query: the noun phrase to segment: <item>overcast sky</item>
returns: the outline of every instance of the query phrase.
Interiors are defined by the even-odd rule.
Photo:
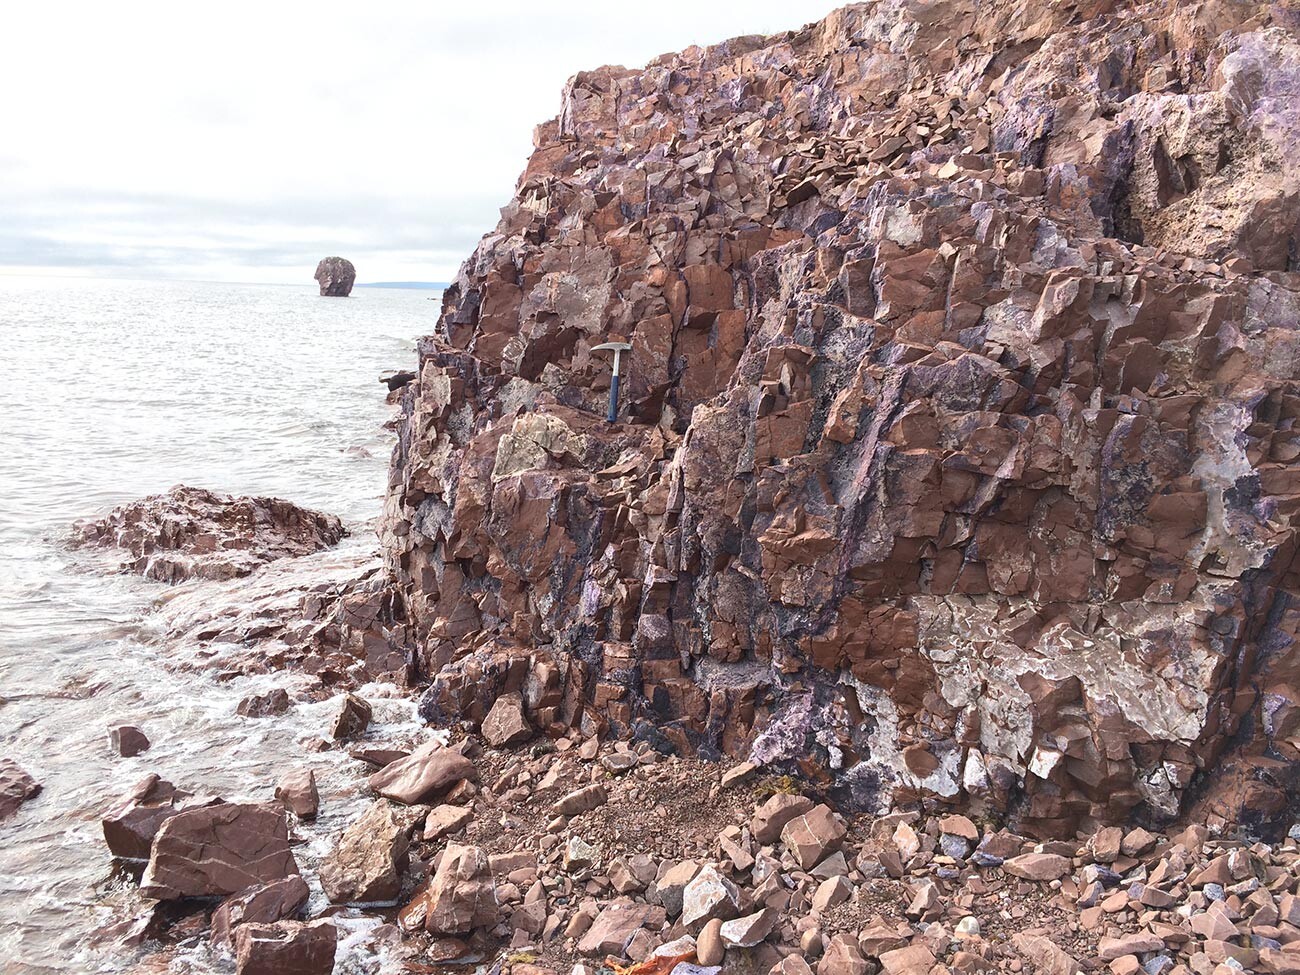
[[[741,34],[794,29],[833,10],[835,0],[752,0],[739,4],[678,0],[549,4],[493,0],[473,2],[226,2],[220,4],[20,0],[7,6],[0,36],[0,89],[7,93],[0,128],[0,273],[57,273],[276,282],[308,282],[318,257],[338,253],[355,261],[360,280],[447,280],[499,214],[530,151],[532,126],[557,114],[562,84],[574,72],[604,64],[640,65],[663,52]]]

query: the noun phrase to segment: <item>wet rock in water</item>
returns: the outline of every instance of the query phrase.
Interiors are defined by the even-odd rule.
[[[321,920],[305,923],[285,920],[269,924],[242,924],[234,931],[234,941],[237,975],[329,975],[333,970],[337,945],[337,928],[331,920]]]
[[[132,789],[102,821],[102,828],[106,843],[112,855],[125,859],[144,860],[149,858],[153,839],[162,823],[186,807],[210,805],[221,802],[216,799],[197,800],[188,792],[180,790],[154,773],[150,773]]]
[[[333,851],[322,862],[319,872],[321,883],[329,899],[335,903],[385,903],[394,901],[401,892],[402,878],[409,861],[410,823],[398,814],[390,803],[381,800],[374,803],[344,831]]]
[[[282,776],[276,787],[274,795],[287,808],[293,812],[301,820],[314,819],[319,811],[320,798],[313,769],[301,769],[287,772]]]
[[[292,704],[287,691],[282,688],[276,688],[263,694],[251,695],[242,699],[237,706],[236,713],[242,716],[258,718],[279,715],[285,713]]]
[[[0,822],[12,816],[24,802],[36,796],[42,791],[42,787],[35,779],[12,760],[7,758],[0,758]]]
[[[399,924],[404,930],[411,931],[422,928],[432,934],[445,935],[468,934],[475,929],[493,925],[499,917],[499,907],[489,856],[479,847],[449,843],[444,850],[433,878],[420,889],[399,915]]]
[[[212,915],[210,938],[214,944],[222,945],[230,943],[232,933],[238,925],[246,923],[265,924],[298,917],[309,898],[310,890],[301,876],[291,876],[281,880],[249,888],[222,901]]]
[[[525,714],[522,695],[517,692],[511,692],[498,697],[484,719],[481,728],[481,733],[490,746],[500,748],[520,744],[533,736],[533,730]]]
[[[356,270],[351,262],[341,257],[331,256],[323,259],[319,262],[314,276],[319,285],[321,296],[343,297],[349,296],[356,278]]]
[[[461,268],[403,394],[381,538],[417,640],[426,719],[473,724],[526,673],[529,722],[654,729],[671,748],[793,771],[828,740],[873,739],[821,764],[848,809],[932,801],[1009,813],[1033,836],[1067,836],[1099,824],[1170,819],[1194,795],[1222,819],[1282,823],[1300,779],[1294,732],[1300,717],[1300,616],[1277,608],[1298,596],[1293,347],[1300,298],[1295,80],[1300,49],[1293,3],[944,2],[847,5],[808,29],[693,48],[641,67],[581,71],[566,85],[558,118],[542,124],[515,196]],[[609,368],[595,346],[626,338],[620,422],[605,423]]]
[[[151,742],[141,728],[129,725],[120,725],[110,728],[109,732],[110,746],[115,753],[122,757],[133,757],[149,749]]]
[[[435,740],[422,746],[405,758],[394,761],[369,777],[368,785],[371,790],[383,796],[408,805],[433,801],[461,781],[476,778],[474,764],[459,752],[444,746]]]
[[[386,385],[390,393],[396,392],[408,385],[417,378],[416,373],[410,370],[397,370],[380,376],[379,383]]]
[[[348,748],[348,755],[375,768],[382,768],[400,759],[410,756],[409,750],[377,747],[360,747]]]
[[[339,740],[356,737],[364,733],[372,720],[373,712],[370,704],[357,696],[349,693],[344,695],[340,703],[332,726],[331,735],[335,740]]]
[[[249,887],[299,874],[298,868],[289,847],[287,822],[283,808],[267,804],[225,803],[218,805],[182,810],[164,820],[156,833],[140,888],[143,895],[162,900],[229,895]]]
[[[341,521],[334,516],[303,508],[279,498],[238,497],[181,485],[164,494],[147,497],[119,507],[100,519],[77,522],[72,533],[75,544],[125,548],[133,557],[122,566],[154,580],[173,583],[193,578],[228,579],[248,575],[272,560],[307,555],[336,544],[345,534]]]

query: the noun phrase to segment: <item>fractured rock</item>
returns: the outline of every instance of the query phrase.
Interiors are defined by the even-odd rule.
[[[459,782],[476,778],[473,763],[458,751],[448,748],[435,740],[425,744],[406,757],[390,763],[369,777],[367,787],[383,796],[408,805],[430,801],[445,793]]]
[[[253,923],[243,924],[236,928],[233,936],[237,975],[328,975],[333,970],[337,945],[337,929],[331,920],[318,920],[307,924],[285,920],[269,924]]]
[[[296,917],[306,904],[310,894],[309,888],[300,876],[292,876],[280,880],[248,888],[223,900],[212,915],[210,939],[216,944],[230,943],[232,931],[239,925],[246,923],[265,924]]]
[[[322,885],[329,899],[336,903],[369,903],[394,901],[401,892],[403,874],[409,862],[409,826],[388,802],[380,800],[375,802],[345,830],[334,849],[322,863],[319,872]]]
[[[299,819],[306,820],[314,819],[318,813],[320,797],[313,769],[300,769],[286,772],[277,784],[274,795],[286,807],[297,815]]]
[[[339,740],[356,737],[364,733],[372,720],[373,712],[370,704],[357,696],[349,693],[344,695],[340,702],[332,726],[331,735],[335,740]]]
[[[521,743],[533,736],[533,730],[525,714],[522,696],[517,691],[498,696],[482,723],[481,732],[490,745],[498,748],[507,747]]]
[[[153,839],[149,861],[139,886],[143,895],[162,900],[230,895],[256,885],[298,875],[298,867],[289,848],[287,823],[283,809],[267,804],[226,803],[182,810],[163,820]]]

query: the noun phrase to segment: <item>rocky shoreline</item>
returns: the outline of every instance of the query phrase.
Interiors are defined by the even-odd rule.
[[[233,957],[238,975],[327,975],[347,944],[364,943],[378,972],[476,970],[493,975],[975,975],[980,972],[1205,975],[1300,973],[1300,715],[1294,470],[1300,410],[1300,13],[1290,3],[884,1],[848,6],[801,30],[668,54],[643,69],[603,68],[573,77],[497,226],[462,267],[414,369],[381,378],[399,411],[379,552],[337,549],[342,523],[278,498],[234,498],[183,486],[77,526],[79,543],[125,550],[123,568],[172,585],[150,625],[176,662],[248,691],[235,712],[251,723],[329,710],[269,782],[223,797],[151,774],[129,789],[101,825],[139,910],[100,931],[146,973],[186,970],[182,949]],[[0,818],[37,796],[39,783],[0,760]],[[339,829],[315,773],[328,757],[358,811]],[[621,413],[607,423],[608,340],[629,343]],[[114,755],[148,755],[150,729],[113,725]],[[420,726],[398,732],[375,715],[417,697]]]

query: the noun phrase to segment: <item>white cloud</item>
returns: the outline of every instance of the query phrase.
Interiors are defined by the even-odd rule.
[[[445,279],[494,221],[530,151],[532,127],[557,114],[561,85],[574,72],[606,63],[639,65],[668,50],[742,34],[795,29],[827,13],[834,0],[755,0],[742,6],[664,0],[651,4],[426,3],[246,2],[203,4],[128,2],[26,3],[9,7],[0,41],[0,85],[8,93],[0,149],[0,268],[71,267],[94,273],[215,277],[228,280],[300,281],[324,253],[342,253],[357,262],[362,279]]]

